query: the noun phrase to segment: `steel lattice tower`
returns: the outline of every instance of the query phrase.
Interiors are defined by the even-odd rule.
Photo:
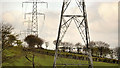
[[[43,2],[39,2],[36,0],[37,1],[29,2],[22,2],[25,3],[32,3],[33,4],[32,11],[31,13],[25,13],[25,17],[26,19],[26,15],[32,15],[32,21],[30,31],[26,31],[30,33],[27,34],[30,34],[38,36],[38,24],[39,26],[38,19],[38,15],[43,15],[45,20],[45,14],[44,13],[40,13],[37,11],[38,7],[38,5],[36,4],[45,3],[47,6],[48,8],[48,3],[46,2],[41,1]]]
[[[84,43],[85,44],[88,51],[87,55],[88,54],[89,61],[88,59],[89,63],[89,68],[93,68],[93,63],[91,54],[91,50],[88,45],[90,41],[89,30],[88,26],[87,17],[86,8],[84,0],[76,0],[76,3],[78,7],[81,12],[81,14],[76,15],[70,14],[72,15],[68,14],[70,15],[65,15],[65,13],[68,7],[71,2],[71,0],[63,0],[62,10],[61,11],[61,15],[59,27],[57,40],[56,43],[56,50],[54,59],[53,68],[56,68],[56,65],[64,65],[62,64],[58,64],[56,63],[58,55],[58,49],[59,45],[63,38],[66,32],[70,25],[72,20],[73,20],[76,25],[77,28],[79,32]],[[66,65],[70,65],[68,64],[63,64]],[[79,64],[77,65],[81,65],[83,64]],[[68,18],[70,19],[65,19]]]
[[[32,17],[32,27],[31,28],[32,34],[38,36],[38,23],[37,10],[37,2],[33,2],[33,6]]]

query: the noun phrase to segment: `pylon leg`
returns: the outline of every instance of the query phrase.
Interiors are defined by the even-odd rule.
[[[93,68],[93,62],[91,53],[91,49],[88,49],[88,56],[89,60],[88,58],[89,62],[89,68]]]

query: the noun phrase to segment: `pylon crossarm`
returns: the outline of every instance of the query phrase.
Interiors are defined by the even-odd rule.
[[[63,15],[63,17],[84,17],[81,15]]]
[[[27,15],[32,15],[32,12],[28,13],[25,13],[24,16],[25,20]],[[37,13],[37,15],[43,15],[45,19],[45,14],[43,13]]]
[[[48,7],[48,3],[46,2],[41,1],[43,2],[34,1],[30,2],[31,1],[25,1],[27,2],[22,2],[22,6],[23,8],[23,4],[26,3],[31,3],[35,2],[40,3],[45,3]]]

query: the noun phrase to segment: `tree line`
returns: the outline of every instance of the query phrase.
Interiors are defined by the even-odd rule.
[[[92,56],[98,57],[107,58],[108,55],[112,60],[114,57],[119,58],[119,55],[120,51],[119,53],[120,47],[118,47],[111,49],[109,44],[105,42],[101,41],[91,41],[89,44],[89,48],[91,48],[91,52]],[[87,53],[87,49],[85,45],[81,45],[83,44],[79,42],[75,44],[74,44],[70,42],[60,42],[60,44],[58,48],[60,51],[65,52],[71,52],[85,54]],[[53,44],[56,45],[56,40],[55,41],[54,39]]]

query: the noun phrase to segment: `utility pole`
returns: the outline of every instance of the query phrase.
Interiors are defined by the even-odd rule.
[[[47,2],[43,2],[43,1],[40,2],[36,0],[35,1],[31,1],[30,3],[30,1],[24,2],[22,4],[22,8],[24,4],[28,4],[28,3],[32,4],[32,12],[28,13],[25,13],[25,17],[24,17],[26,20],[26,15],[31,15],[32,16],[32,20],[30,21],[32,21],[30,27],[31,25],[30,29],[30,33],[28,33],[36,36],[38,36],[38,24],[39,26],[38,19],[38,14],[40,17],[40,15],[44,16],[44,20],[45,18],[45,14],[43,13],[38,12],[38,5],[36,4],[46,4],[48,8],[48,3]]]
[[[72,21],[73,20],[76,25],[77,28],[79,32],[84,43],[84,46],[85,44],[88,51],[87,53],[89,60],[88,59],[89,64],[87,64],[88,66],[88,68],[93,68],[93,64],[91,52],[91,48],[90,50],[88,43],[89,45],[90,40],[89,31],[87,19],[86,7],[85,2],[84,0],[75,0],[76,3],[78,8],[79,8],[79,9],[81,13],[77,14],[78,15],[70,14],[66,15],[65,13],[71,2],[71,0],[63,0],[62,10],[61,11],[61,15],[59,27],[57,40],[56,43],[56,50],[54,59],[53,68],[54,68],[58,67],[55,65],[66,65],[64,66],[69,65],[87,65],[85,64],[66,64],[68,63],[64,64],[57,64],[56,60],[57,62],[58,52],[59,50],[58,49],[59,45],[68,29]]]

